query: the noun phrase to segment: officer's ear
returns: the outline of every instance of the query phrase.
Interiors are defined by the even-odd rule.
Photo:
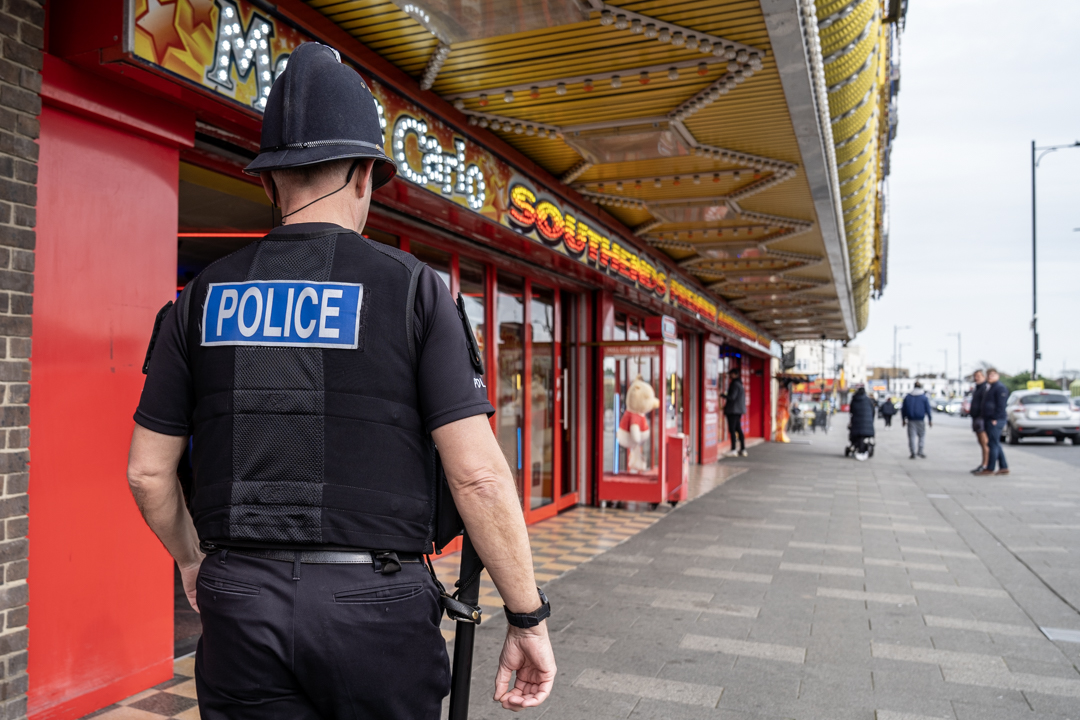
[[[362,160],[356,169],[355,176],[353,180],[357,198],[359,199],[372,192],[372,176],[375,160],[368,158]]]
[[[264,171],[259,174],[260,181],[268,198],[272,204],[276,205],[275,190],[271,171]]]

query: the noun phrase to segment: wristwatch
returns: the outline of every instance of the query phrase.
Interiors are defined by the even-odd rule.
[[[536,610],[529,613],[512,613],[504,604],[504,612],[509,624],[521,628],[529,628],[538,626],[541,622],[549,617],[551,613],[550,603],[543,591],[537,588],[542,605]]]

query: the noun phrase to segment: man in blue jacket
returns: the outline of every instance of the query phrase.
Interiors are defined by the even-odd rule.
[[[921,383],[916,381],[913,390],[903,399],[901,413],[903,425],[907,427],[910,453],[911,460],[917,457],[925,459],[924,448],[925,431],[928,423],[932,428],[931,407],[930,402],[923,389]]]
[[[999,373],[991,367],[987,372],[987,380],[989,385],[983,398],[982,411],[982,416],[984,420],[988,447],[988,459],[984,469],[976,473],[976,475],[1009,474],[1009,469],[1001,445],[1001,436],[1005,426],[1007,417],[1006,408],[1009,392],[1007,388],[1000,380]]]

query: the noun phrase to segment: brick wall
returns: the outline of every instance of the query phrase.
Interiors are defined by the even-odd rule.
[[[0,401],[0,475],[3,479],[0,513],[3,533],[0,543],[0,709],[0,719],[23,718],[26,712],[27,668],[28,471],[31,322],[34,277],[35,215],[42,56],[45,14],[42,0],[0,0],[0,207]]]

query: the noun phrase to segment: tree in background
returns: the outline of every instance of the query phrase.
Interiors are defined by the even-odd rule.
[[[1001,374],[1002,381],[1010,391],[1027,390],[1027,383],[1031,378],[1031,373],[1027,371],[1012,376]],[[1059,383],[1043,376],[1039,375],[1038,379],[1043,380],[1045,389],[1051,389],[1060,390],[1061,387]]]

